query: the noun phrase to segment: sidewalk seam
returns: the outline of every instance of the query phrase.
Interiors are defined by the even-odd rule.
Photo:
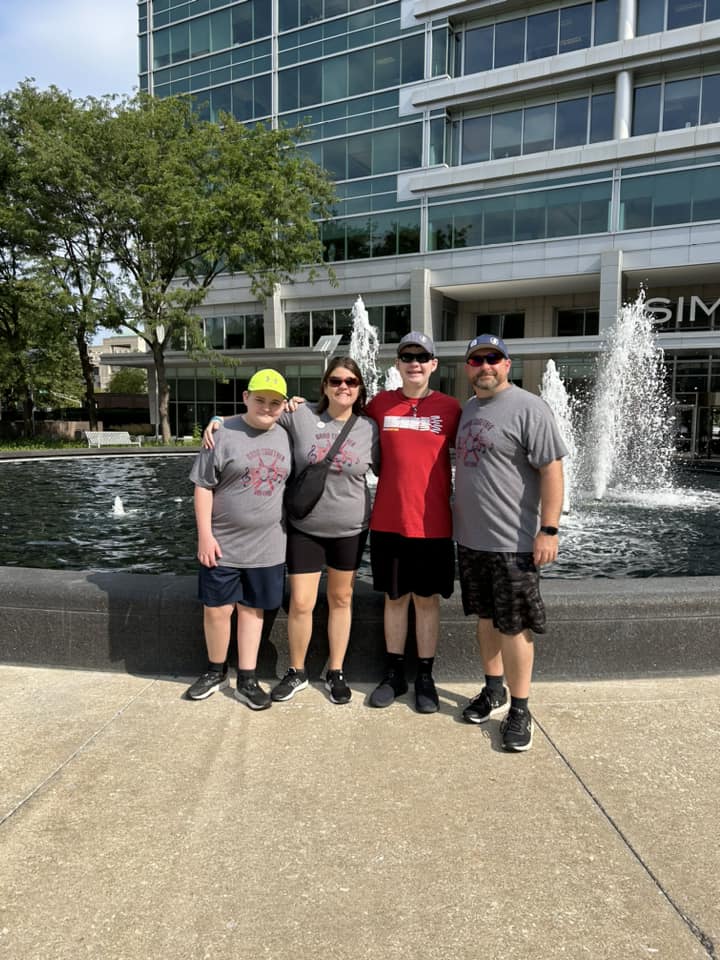
[[[95,731],[61,763],[39,783],[8,812],[0,818],[0,829],[10,819],[41,790],[60,774],[66,767],[96,739],[139,698],[149,689],[158,682],[158,678],[154,678],[132,697]]]
[[[544,736],[580,786],[651,880],[660,893],[698,941],[711,960],[718,960],[718,956],[712,939],[685,913],[668,892],[599,799],[585,782],[569,760],[563,753],[534,713],[533,720]]]

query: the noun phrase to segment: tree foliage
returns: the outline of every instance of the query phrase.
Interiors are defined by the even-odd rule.
[[[116,393],[139,394],[146,394],[148,389],[147,375],[146,371],[138,368],[123,368],[113,373],[108,386],[108,392]]]
[[[53,88],[41,93],[28,83],[0,100],[0,187],[9,187],[0,204],[0,364],[56,337],[72,344],[83,380],[91,420],[96,416],[88,347],[98,327],[129,328],[145,340],[153,356],[158,385],[162,437],[169,440],[169,392],[165,370],[165,347],[182,337],[191,349],[205,350],[198,309],[219,272],[243,272],[249,276],[253,293],[263,301],[278,283],[291,281],[302,270],[312,278],[323,255],[315,217],[327,216],[334,192],[329,177],[296,147],[300,130],[273,130],[260,125],[250,128],[225,115],[218,125],[200,119],[189,97],[156,100],[141,93],[131,99],[75,100]]]

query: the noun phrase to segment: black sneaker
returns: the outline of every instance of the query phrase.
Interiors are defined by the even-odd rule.
[[[419,674],[415,681],[415,688],[416,706],[417,712],[427,714],[437,712],[439,707],[439,700],[434,681],[432,675],[428,673]]]
[[[501,725],[500,729],[502,736],[502,745],[505,750],[513,752],[522,752],[530,749],[533,737],[533,721],[529,711],[511,707]]]
[[[308,681],[306,671],[293,668],[289,668],[285,675],[271,691],[271,697],[273,701],[285,701],[289,700],[299,691],[308,687]]]
[[[494,691],[486,686],[465,706],[462,716],[466,722],[477,724],[483,723],[505,711],[507,704],[507,691],[504,686],[501,691]]]
[[[228,682],[227,671],[221,672],[211,670],[206,672],[195,681],[186,691],[186,697],[191,700],[201,700],[207,698],[217,691],[227,686]]]
[[[386,707],[392,704],[397,697],[406,693],[408,689],[408,685],[404,675],[400,675],[390,668],[381,682],[371,694],[369,700],[370,707]]]
[[[352,694],[350,689],[345,680],[344,675],[342,670],[329,670],[326,675],[326,679],[325,686],[329,693],[330,699],[333,703],[340,704],[348,703],[351,699]]]
[[[234,694],[236,698],[254,710],[262,710],[271,707],[271,698],[269,693],[261,687],[255,677],[247,677],[242,679],[238,676],[238,684]]]

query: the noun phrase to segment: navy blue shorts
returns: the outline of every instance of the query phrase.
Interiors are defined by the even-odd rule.
[[[408,538],[398,534],[372,530],[370,540],[371,563],[374,590],[385,592],[393,601],[411,592],[424,598],[439,594],[447,599],[452,595],[454,587],[455,555],[453,539],[440,538]]]
[[[201,566],[199,570],[198,583],[199,599],[205,606],[212,607],[239,604],[255,609],[272,610],[279,608],[283,600],[284,584],[284,563],[263,568],[239,568],[218,566],[212,568]]]
[[[319,537],[301,532],[288,524],[287,529],[287,561],[289,575],[322,572],[323,565],[340,571],[354,571],[359,568],[368,535],[367,529],[353,536],[329,538]]]

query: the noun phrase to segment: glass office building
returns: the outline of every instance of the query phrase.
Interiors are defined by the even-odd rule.
[[[180,343],[171,355],[175,432],[183,433],[213,410],[232,411],[253,368],[270,361],[285,371],[293,391],[314,394],[325,359],[314,347],[329,334],[348,341],[351,304],[361,294],[382,340],[381,367],[391,364],[395,344],[412,326],[432,334],[441,360],[435,385],[463,399],[468,395],[462,361],[464,345],[476,332],[498,332],[510,342],[515,380],[536,390],[549,357],[570,382],[592,375],[594,357],[621,304],[645,286],[666,354],[669,381],[694,450],[711,453],[713,428],[720,425],[720,0],[592,0],[580,3],[520,3],[516,0],[241,0],[144,0],[138,3],[141,87],[157,96],[192,92],[203,115],[213,119],[226,110],[245,123],[305,124],[311,137],[302,145],[337,181],[335,218],[321,224],[325,259],[332,263],[340,286],[300,281],[279,289],[270,302],[257,304],[242,277],[222,277],[213,287],[203,309],[208,343],[237,362],[221,380],[184,354]]]

